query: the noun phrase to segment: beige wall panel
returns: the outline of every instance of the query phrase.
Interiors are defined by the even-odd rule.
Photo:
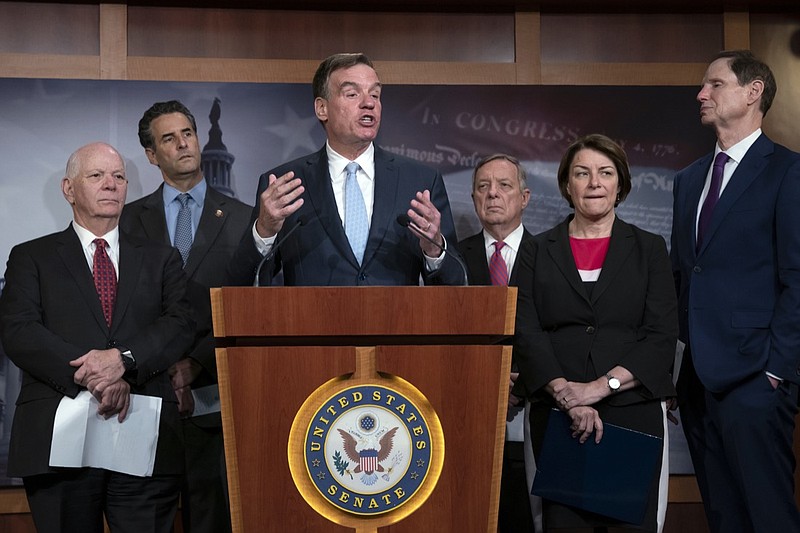
[[[127,80],[197,81],[227,81],[273,83],[310,83],[319,61],[315,60],[278,60],[146,57],[128,57],[127,66]],[[439,84],[446,85],[473,84],[477,85],[496,84],[516,84],[517,71],[514,64],[489,64],[479,63],[375,61],[375,66],[383,83],[391,84]]]
[[[760,15],[754,14],[750,16],[751,26],[751,48],[760,58],[769,64],[776,78],[778,89],[773,105],[765,119],[764,130],[774,140],[796,151],[800,151],[800,15]]]
[[[723,47],[723,18],[720,14],[541,14],[542,40],[542,62],[622,62],[626,63],[653,62],[680,63],[704,62]]]
[[[707,63],[551,63],[542,63],[542,83],[546,85],[642,85],[646,86],[699,85],[705,71]]]
[[[98,79],[100,70],[100,56],[88,56],[41,54],[0,53],[0,77],[39,78],[93,79]]]
[[[362,51],[374,59],[402,61],[447,61],[514,62],[514,14],[365,13],[359,12],[314,12],[170,8],[128,6],[129,53],[134,56],[230,57],[252,59],[321,59],[333,53],[345,51]]]
[[[0,53],[91,55],[99,55],[99,5],[74,5],[14,2],[0,2]]]

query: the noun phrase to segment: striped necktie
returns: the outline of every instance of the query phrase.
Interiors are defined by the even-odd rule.
[[[494,241],[495,250],[490,259],[489,268],[491,284],[501,286],[508,285],[508,270],[507,265],[501,254],[501,250],[506,244],[502,241]]]

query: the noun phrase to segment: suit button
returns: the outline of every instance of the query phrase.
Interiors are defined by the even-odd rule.
[[[586,329],[586,333],[591,335],[592,333],[593,335],[595,331],[595,327],[591,326],[588,326]]]
[[[358,276],[358,280],[360,281],[364,281],[367,277],[366,273],[360,272]]]
[[[693,268],[693,272],[695,273],[699,273],[702,272],[702,268],[699,266],[694,266]]]

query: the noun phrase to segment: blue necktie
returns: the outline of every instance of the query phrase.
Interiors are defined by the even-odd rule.
[[[731,158],[725,153],[720,151],[715,158],[713,165],[710,187],[707,195],[702,205],[698,223],[696,249],[699,250],[705,233],[709,227],[713,212],[720,195],[721,184],[724,172],[724,168],[727,162]]]
[[[359,264],[362,263],[369,231],[366,209],[362,193],[357,181],[357,173],[360,166],[354,162],[350,162],[346,167],[345,196],[345,232],[353,252]]]
[[[186,264],[192,244],[192,228],[191,211],[189,207],[189,201],[193,198],[187,193],[180,193],[177,198],[181,205],[177,218],[174,239],[174,245],[179,251],[182,257],[184,265]]]

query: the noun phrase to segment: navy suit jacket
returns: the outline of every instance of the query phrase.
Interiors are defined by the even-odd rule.
[[[678,173],[674,182],[674,205],[671,255],[680,304],[680,339],[689,346],[696,373],[706,388],[715,392],[721,392],[760,372],[768,371],[784,379],[800,384],[800,155],[774,143],[762,134],[747,152],[735,171],[717,203],[701,248],[695,252],[697,209],[713,154],[703,157]]]
[[[252,221],[258,216],[258,198],[267,187],[269,173],[278,176],[292,170],[305,187],[303,207],[286,219],[275,243],[283,240],[284,235],[302,219],[303,225],[283,242],[273,260],[262,269],[263,285],[269,284],[270,274],[283,270],[284,285],[294,286],[418,285],[421,274],[426,284],[463,284],[464,275],[458,263],[450,254],[457,253],[454,224],[442,177],[438,171],[407,158],[395,155],[375,146],[375,175],[373,212],[363,265],[359,265],[350,247],[337,208],[329,174],[327,153],[325,148],[271,170],[260,177]],[[432,273],[426,272],[419,240],[409,229],[398,224],[396,220],[398,215],[407,211],[411,200],[417,191],[430,190],[432,201],[441,214],[441,231],[447,241],[448,251],[440,268]],[[232,262],[233,278],[240,284],[252,283],[255,269],[261,258],[249,229],[242,241],[236,260]]]
[[[194,344],[186,355],[198,361],[204,368],[204,375],[199,377],[195,384],[199,386],[217,382],[217,376],[209,288],[230,285],[226,275],[229,262],[238,246],[242,235],[249,227],[252,207],[217,191],[209,184],[207,190],[202,213],[184,270],[189,278],[187,293],[196,315],[198,325]],[[138,238],[150,240],[171,246],[164,210],[162,184],[156,191],[125,206],[120,221],[120,228]]]
[[[6,283],[0,301],[0,318],[3,345],[9,357],[23,372],[23,381],[13,422],[8,463],[8,475],[21,477],[48,472],[54,418],[59,402],[65,396],[74,397],[83,389],[72,381],[76,369],[67,363],[94,349],[104,349],[116,345],[129,347],[137,360],[138,376],[130,381],[131,393],[162,397],[163,401],[154,474],[180,474],[183,470],[182,441],[176,399],[166,371],[187,349],[193,339],[195,323],[186,296],[186,280],[178,250],[150,242],[136,241],[120,231],[119,281],[111,328],[106,324],[88,265],[77,234],[71,228],[15,246],[10,253],[5,277]]]
[[[485,240],[482,231],[463,240],[458,243],[458,248],[467,266],[469,285],[490,285],[491,281],[486,253]],[[519,268],[518,256],[514,261],[514,265],[509,275],[509,286],[515,286],[518,284],[517,279]],[[527,229],[523,228],[523,233],[520,244],[520,249],[525,242],[534,236]]]

